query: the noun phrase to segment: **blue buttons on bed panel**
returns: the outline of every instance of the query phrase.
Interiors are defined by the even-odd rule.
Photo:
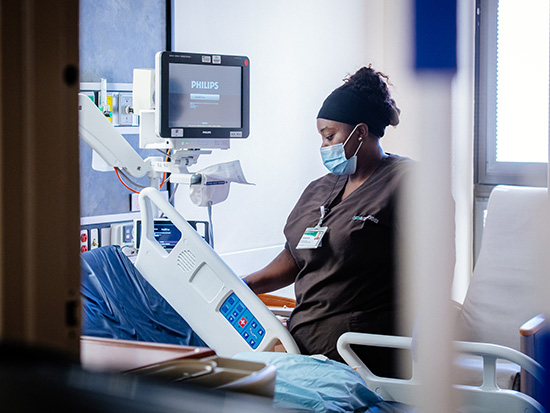
[[[248,309],[236,295],[235,293],[232,293],[220,307],[220,312],[236,330],[252,349],[256,349],[259,345],[265,335],[265,331],[263,327]]]

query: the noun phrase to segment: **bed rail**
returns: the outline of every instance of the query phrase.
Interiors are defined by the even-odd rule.
[[[541,365],[526,355],[516,350],[502,346],[486,343],[479,343],[456,341],[454,345],[457,352],[480,356],[484,362],[483,383],[479,386],[455,385],[460,397],[460,404],[481,409],[475,411],[494,412],[510,411],[532,413],[545,411],[541,404],[531,397],[518,391],[501,389],[496,383],[496,359],[503,359],[517,364],[532,374],[539,380],[543,378],[544,371]],[[413,357],[412,375],[411,379],[397,379],[380,377],[373,374],[352,349],[350,345],[359,345],[405,349],[411,349],[414,341],[409,337],[393,336],[359,333],[345,333],[338,339],[337,348],[339,353],[348,365],[356,369],[363,378],[369,388],[379,394],[386,400],[399,402],[413,405],[417,403],[416,392],[425,391],[419,386],[420,382],[415,376],[415,362]]]
[[[187,222],[167,200],[162,197],[159,191],[153,188],[146,188],[141,193],[139,198],[142,217],[142,229],[140,247],[135,265],[143,276],[187,322],[192,328],[219,356],[230,357],[237,353],[247,351],[267,351],[280,340],[287,352],[299,353],[298,347],[288,331],[261,301]],[[156,241],[154,234],[154,220],[157,209],[163,212],[182,234],[181,238],[172,251],[168,252]]]

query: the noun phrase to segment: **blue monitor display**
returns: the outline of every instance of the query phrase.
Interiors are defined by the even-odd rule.
[[[154,220],[154,237],[165,250],[169,252],[174,248],[181,238],[181,233],[177,227],[173,223],[168,220],[162,219]],[[136,220],[134,224],[136,236],[136,248],[140,248],[142,225],[142,220]]]
[[[171,222],[160,222],[156,221],[154,224],[154,234],[155,238],[164,249],[169,251],[174,248],[181,238],[181,233],[178,228],[174,226]]]

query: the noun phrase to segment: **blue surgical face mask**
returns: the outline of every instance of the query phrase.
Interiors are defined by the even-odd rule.
[[[354,155],[349,159],[346,158],[344,147],[356,130],[358,126],[357,124],[344,143],[336,144],[320,148],[321,157],[326,168],[332,173],[338,175],[351,175],[355,173],[357,165],[357,154],[363,142],[361,141]]]

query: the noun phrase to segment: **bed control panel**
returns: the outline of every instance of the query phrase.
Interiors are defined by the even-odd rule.
[[[259,345],[265,335],[265,330],[262,326],[249,310],[237,296],[235,293],[232,293],[222,304],[219,310],[224,317],[242,337],[252,349],[256,349]]]

